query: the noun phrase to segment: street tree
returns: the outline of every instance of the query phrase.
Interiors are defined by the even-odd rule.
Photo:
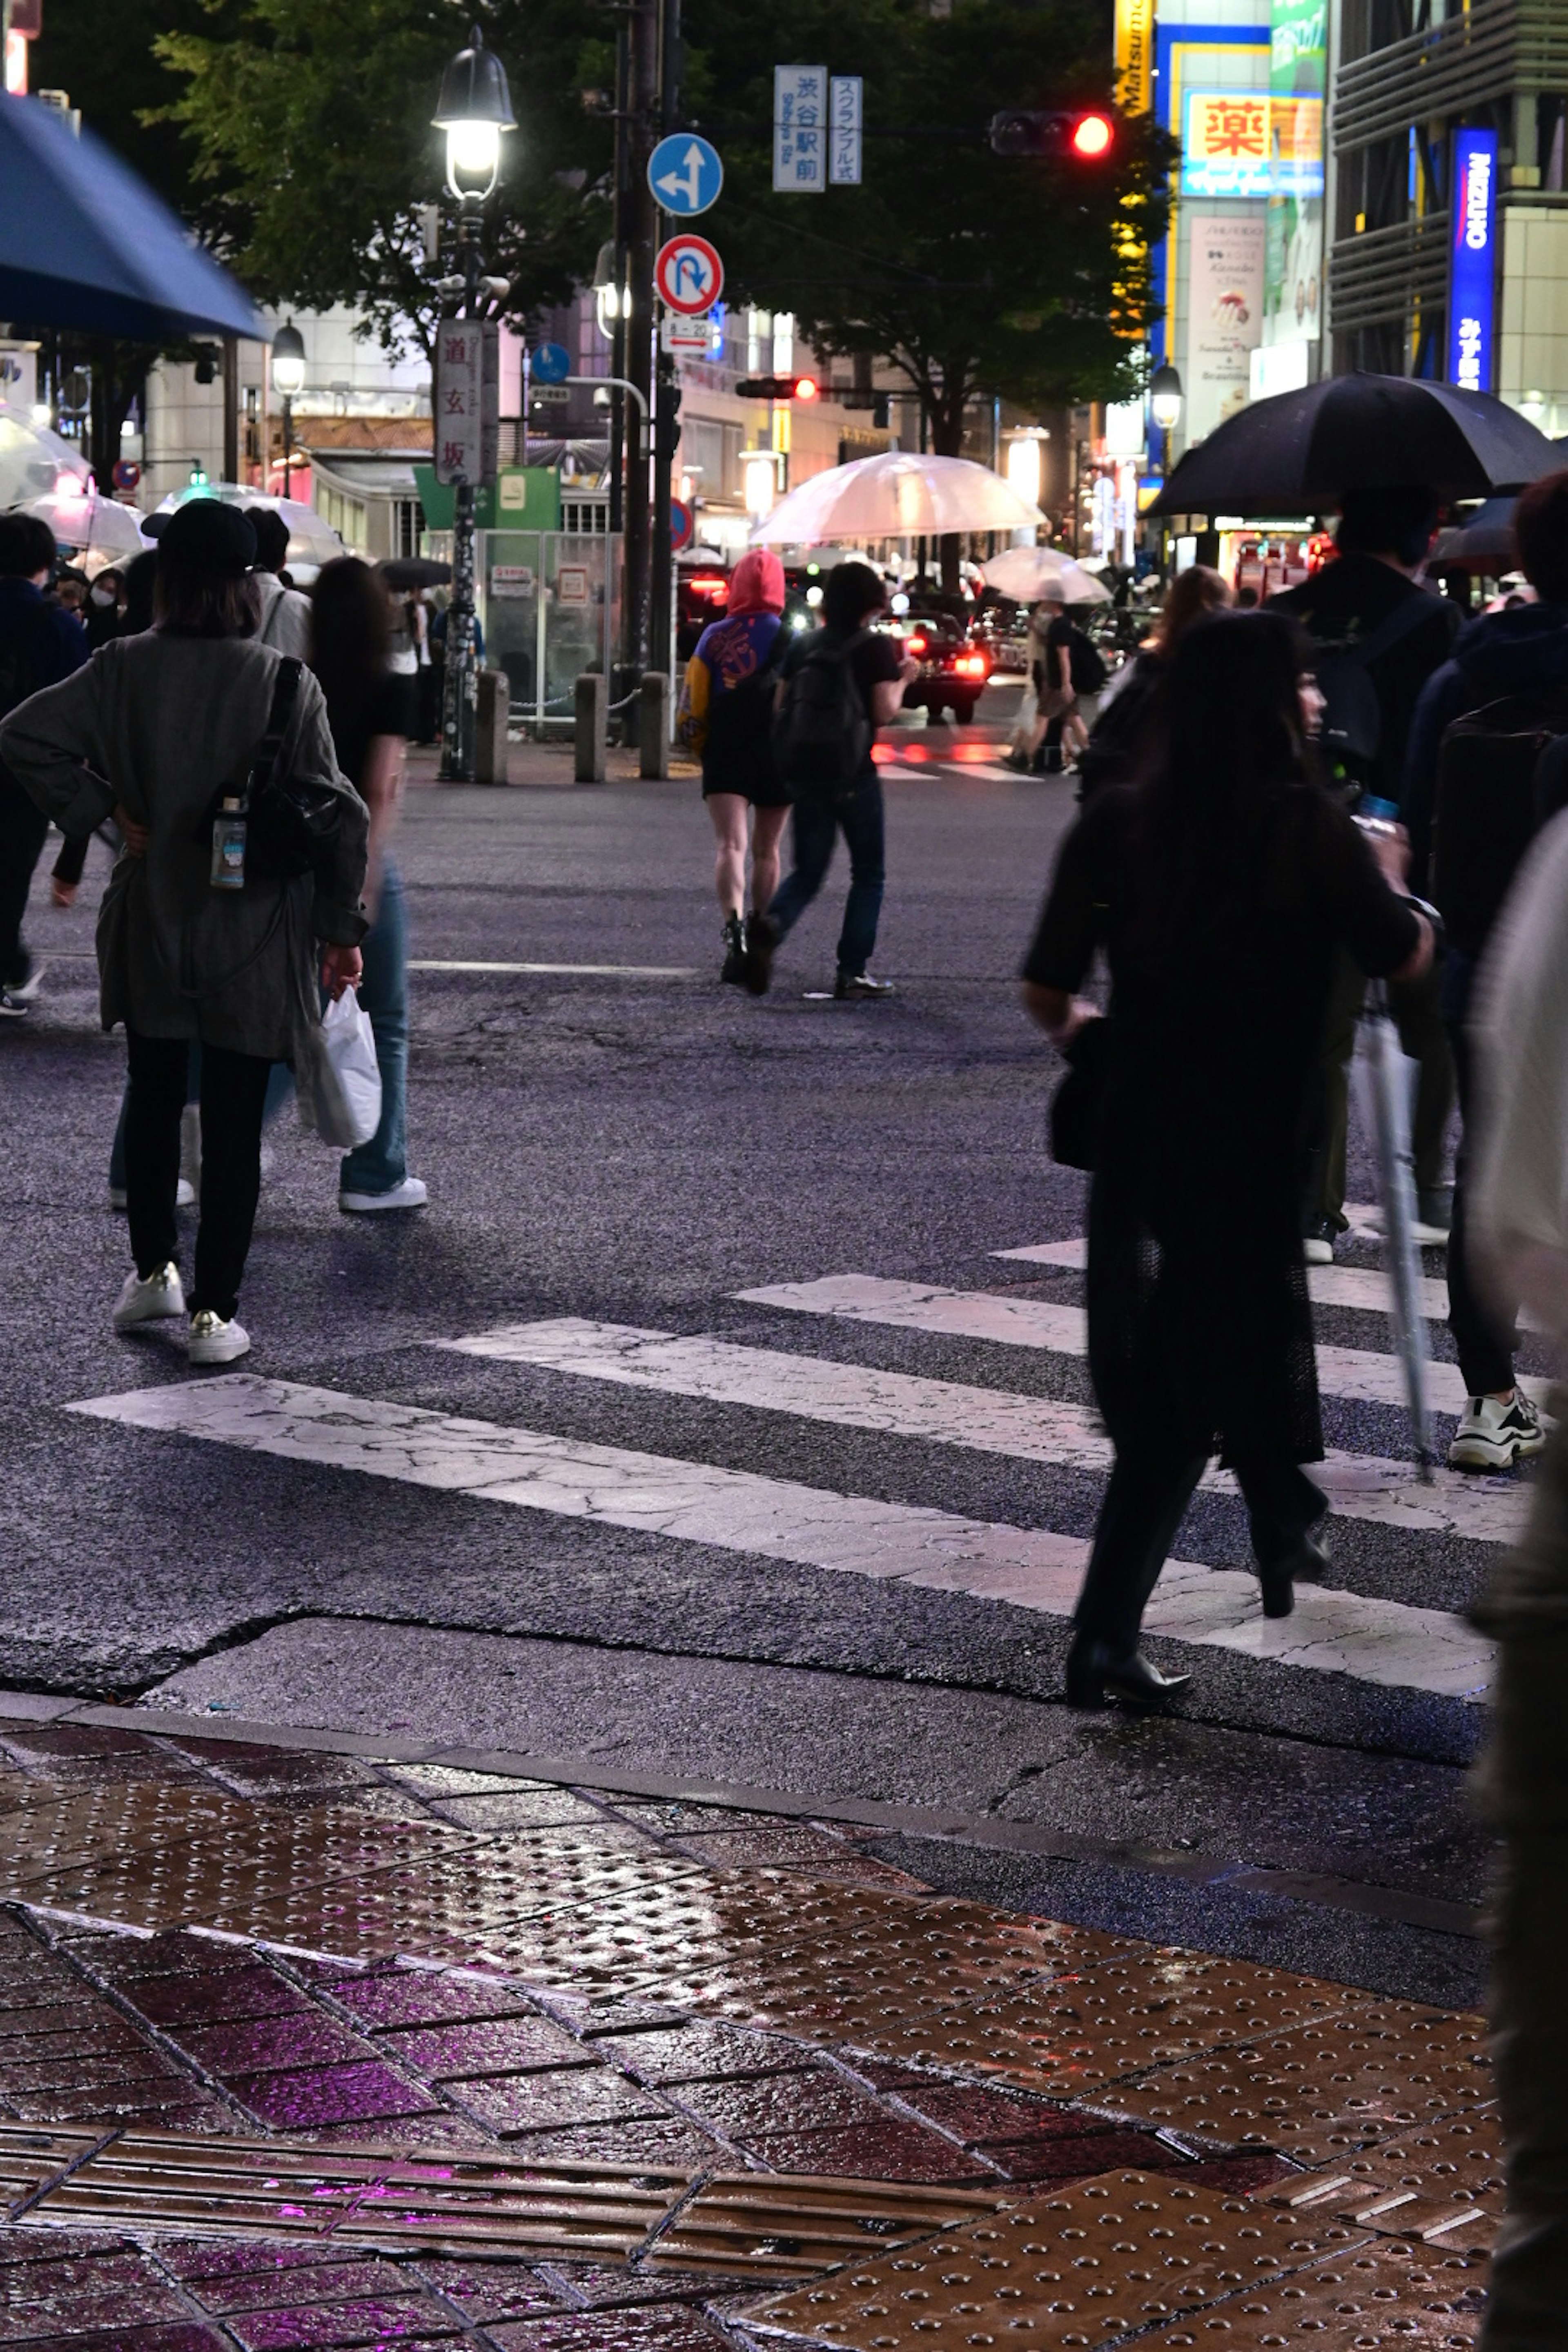
[[[993,153],[985,134],[991,116],[1007,108],[1105,108],[1115,97],[1104,10],[1092,0],[953,0],[946,14],[881,0],[756,0],[742,12],[724,0],[686,0],[690,110],[724,152],[727,186],[714,222],[733,294],[791,314],[823,355],[881,359],[904,377],[918,399],[937,453],[961,452],[966,407],[979,395],[1039,407],[1129,396],[1140,383],[1141,340],[1152,311],[1149,251],[1163,229],[1170,142],[1147,118],[1120,121],[1110,153],[1100,161],[1008,159]],[[812,194],[774,194],[771,184],[772,68],[799,59],[864,78],[863,183]]]

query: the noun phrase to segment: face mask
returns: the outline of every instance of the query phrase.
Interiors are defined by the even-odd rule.
[[[112,605],[115,602],[114,592],[95,586],[90,593],[90,600],[95,605],[105,607]]]

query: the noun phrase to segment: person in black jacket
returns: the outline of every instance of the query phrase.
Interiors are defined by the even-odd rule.
[[[89,658],[87,636],[81,623],[45,595],[56,572],[57,551],[53,532],[39,517],[12,511],[0,516],[0,719],[37,691],[71,675]],[[48,832],[48,818],[0,761],[0,1018],[18,1019],[27,1015],[42,971],[22,940],[22,925],[33,874]]]

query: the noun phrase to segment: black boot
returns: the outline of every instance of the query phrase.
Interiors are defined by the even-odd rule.
[[[740,913],[734,913],[726,918],[721,935],[726,952],[720,977],[721,983],[743,984],[746,975],[746,936],[743,919]]]
[[[1148,1710],[1162,1708],[1191,1685],[1190,1675],[1167,1676],[1142,1657],[1135,1647],[1124,1653],[1080,1633],[1075,1635],[1066,1662],[1065,1686],[1068,1705],[1086,1709],[1103,1707],[1112,1694],[1132,1706]]]
[[[1329,1561],[1327,1551],[1304,1532],[1290,1550],[1271,1563],[1258,1562],[1258,1570],[1265,1617],[1279,1619],[1286,1618],[1293,1612],[1293,1586],[1296,1581],[1321,1583]]]
[[[754,913],[748,929],[743,980],[750,992],[756,996],[765,995],[770,985],[773,958],[782,937],[779,926],[766,913]]]

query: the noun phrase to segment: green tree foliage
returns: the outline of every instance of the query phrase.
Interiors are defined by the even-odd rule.
[[[711,218],[734,293],[795,314],[808,340],[826,355],[879,354],[903,372],[921,399],[939,453],[961,448],[964,404],[981,394],[1040,407],[1129,394],[1137,384],[1137,336],[1151,314],[1147,249],[1163,229],[1168,140],[1147,120],[1121,126],[1111,158],[1096,165],[997,158],[985,137],[990,116],[1006,107],[1106,106],[1115,96],[1106,12],[1091,0],[954,0],[947,15],[890,0],[752,0],[744,11],[723,0],[687,0],[690,109],[725,154],[726,191]],[[771,187],[772,68],[800,59],[864,78],[864,184],[816,194],[773,195]]]
[[[224,0],[235,20],[214,32],[173,31],[157,42],[158,55],[184,84],[163,118],[188,137],[195,191],[223,196],[230,208],[234,266],[260,299],[317,308],[345,300],[360,308],[391,346],[409,321],[431,348],[435,314],[417,226],[417,207],[442,198],[445,142],[431,125],[444,65],[467,38],[469,12],[432,0]],[[581,105],[584,11],[571,0],[500,0],[480,15],[487,40],[507,64],[519,130],[505,141],[502,181],[486,219],[487,268],[513,282],[507,310],[516,317],[565,298],[591,268],[597,240],[607,233],[609,131]]]

